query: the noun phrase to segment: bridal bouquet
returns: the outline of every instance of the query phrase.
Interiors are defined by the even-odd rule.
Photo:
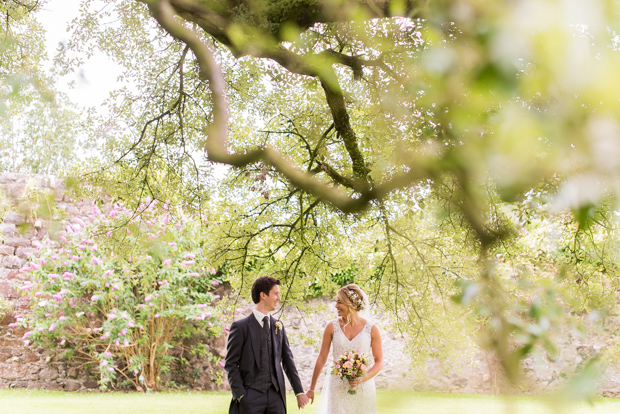
[[[333,373],[343,380],[350,380],[362,377],[367,374],[368,366],[368,358],[363,354],[351,351],[345,354],[341,354],[335,362]],[[356,394],[356,390],[352,388],[347,392],[352,395]]]

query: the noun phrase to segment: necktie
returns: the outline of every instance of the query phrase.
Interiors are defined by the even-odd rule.
[[[270,334],[269,327],[269,320],[268,316],[265,316],[263,319],[263,328],[265,332],[266,333],[267,333],[269,339],[269,332]]]

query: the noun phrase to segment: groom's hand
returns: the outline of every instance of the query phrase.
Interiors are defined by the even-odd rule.
[[[301,410],[307,404],[309,400],[307,395],[302,393],[302,394],[297,395],[297,398],[298,406]]]

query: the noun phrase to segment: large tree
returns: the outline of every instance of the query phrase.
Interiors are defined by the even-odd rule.
[[[460,312],[446,301],[460,281],[462,303],[470,303],[476,292],[482,321],[488,328],[490,342],[507,372],[514,377],[518,360],[545,335],[528,333],[529,326],[543,327],[555,308],[550,303],[548,314],[538,312],[537,292],[514,301],[513,271],[529,260],[529,271],[516,271],[518,278],[548,278],[560,267],[556,257],[545,261],[520,244],[533,223],[523,218],[535,199],[555,211],[573,210],[569,232],[575,241],[588,230],[602,201],[614,200],[619,169],[620,127],[616,121],[620,85],[615,75],[620,64],[616,48],[617,4],[599,0],[581,8],[577,3],[548,1],[309,1],[108,0],[102,9],[85,8],[67,52],[97,46],[128,67],[125,77],[134,84],[118,91],[109,101],[115,116],[94,131],[107,138],[105,159],[93,180],[127,199],[153,198],[181,203],[205,216],[214,229],[213,254],[233,270],[235,286],[247,290],[246,278],[254,272],[280,273],[292,297],[353,277],[375,291],[377,299],[396,315],[406,333],[433,352],[451,346],[451,332],[462,332]],[[213,187],[210,161],[230,165],[226,179]],[[549,212],[535,215],[548,224]]]

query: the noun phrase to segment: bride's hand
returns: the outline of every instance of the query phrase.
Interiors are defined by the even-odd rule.
[[[350,388],[354,388],[361,384],[362,382],[363,381],[359,378],[355,379],[351,379],[348,381],[350,386]]]
[[[308,390],[306,393],[307,396],[311,403],[312,405],[315,395],[315,394],[314,390]]]

